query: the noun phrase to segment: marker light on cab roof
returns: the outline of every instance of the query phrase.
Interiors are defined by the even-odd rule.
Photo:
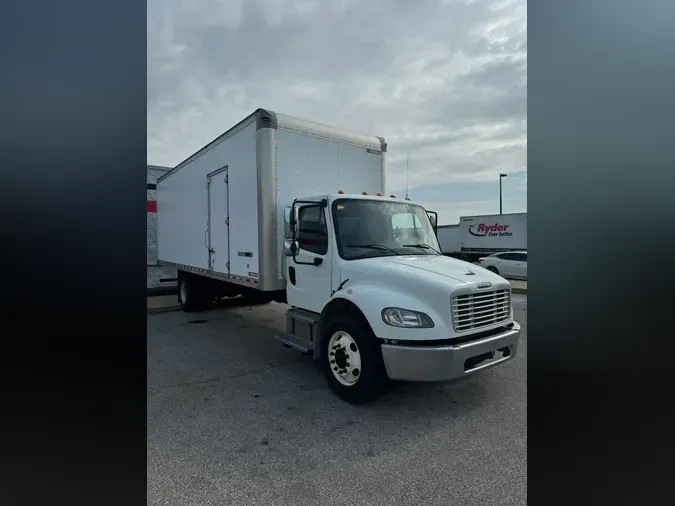
[[[382,197],[384,195],[381,193],[377,193],[376,196]]]
[[[368,195],[367,192],[363,191],[365,192],[361,192],[361,195]]]
[[[392,194],[391,193],[390,198],[396,198],[396,196]]]
[[[343,193],[344,195],[344,191],[340,190],[338,190],[337,193],[338,194],[342,195]]]

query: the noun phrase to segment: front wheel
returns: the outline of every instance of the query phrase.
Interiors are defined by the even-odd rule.
[[[341,319],[328,325],[323,342],[322,364],[330,387],[337,396],[351,404],[362,404],[375,399],[383,390],[386,381],[386,377],[379,342],[366,325],[351,319]]]

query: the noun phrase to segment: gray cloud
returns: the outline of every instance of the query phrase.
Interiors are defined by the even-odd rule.
[[[366,2],[351,0],[148,0],[148,162],[173,166],[260,106],[277,111],[386,137],[390,146],[388,178],[391,188],[402,187],[406,153],[410,149],[410,187],[462,180],[489,179],[501,171],[526,169],[526,3],[522,0],[457,0],[443,1],[373,0]]]

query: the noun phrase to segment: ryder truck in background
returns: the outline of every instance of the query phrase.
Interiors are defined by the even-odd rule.
[[[218,297],[246,295],[264,302],[274,300],[287,303],[286,330],[275,337],[283,344],[312,355],[321,366],[334,393],[350,403],[362,403],[376,397],[389,379],[415,381],[441,381],[461,377],[510,360],[517,352],[520,327],[513,319],[510,282],[480,267],[440,255],[435,230],[435,215],[417,204],[385,194],[386,141],[378,136],[364,135],[260,109],[158,179],[158,263],[178,270],[178,299],[183,311],[206,310]]]
[[[443,254],[471,262],[475,262],[478,258],[505,251],[527,251],[527,213],[514,213],[512,214],[471,216],[461,217],[458,225],[438,226],[438,236]]]

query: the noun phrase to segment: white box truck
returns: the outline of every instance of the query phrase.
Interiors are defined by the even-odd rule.
[[[386,145],[382,137],[364,135],[260,109],[158,179],[158,248],[160,264],[178,269],[178,299],[183,310],[203,310],[220,296],[255,295],[260,299],[288,302],[286,330],[275,337],[285,345],[310,354],[319,362],[334,393],[350,403],[364,403],[376,397],[389,380],[440,381],[461,377],[510,360],[517,354],[520,326],[513,319],[510,282],[482,268],[440,255],[431,214],[418,204],[384,194]]]

